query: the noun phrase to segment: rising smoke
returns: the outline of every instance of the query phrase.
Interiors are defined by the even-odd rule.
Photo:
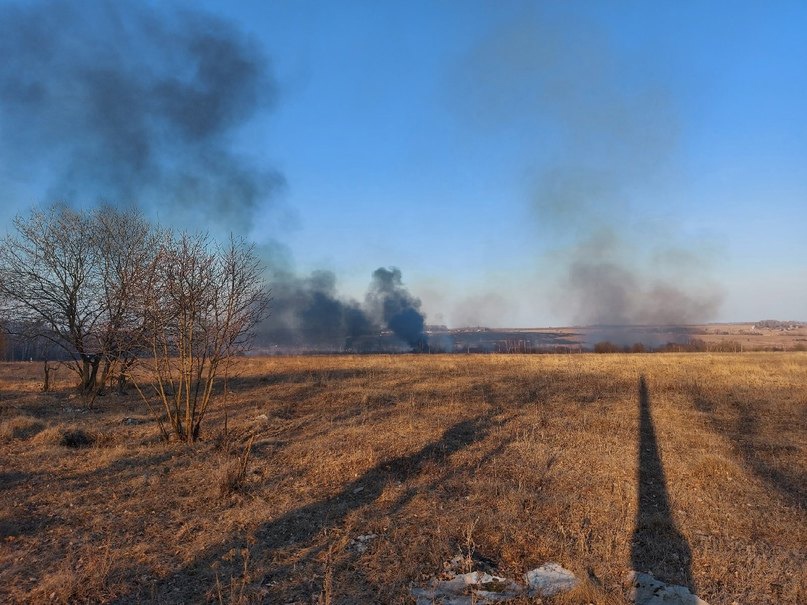
[[[379,322],[385,324],[397,336],[414,350],[422,350],[427,340],[424,331],[424,316],[420,311],[421,301],[410,294],[402,284],[402,275],[400,270],[394,267],[387,269],[382,267],[374,271],[370,288],[366,297],[366,305],[371,316]]]
[[[462,101],[476,128],[501,128],[515,124],[536,138],[529,148],[534,206],[541,238],[554,245],[555,251],[544,265],[545,275],[556,282],[543,288],[565,321],[577,324],[685,324],[706,321],[716,314],[722,297],[709,272],[710,251],[675,226],[675,203],[649,204],[656,181],[672,173],[679,132],[673,96],[652,66],[643,63],[638,53],[618,52],[601,30],[570,10],[534,9],[508,25],[498,26],[468,58],[461,71]],[[670,263],[670,258],[687,259],[685,263]]]
[[[255,43],[226,22],[201,12],[161,8],[157,5],[123,0],[119,2],[72,2],[58,1],[0,5],[0,159],[9,174],[30,176],[34,188],[44,182],[44,197],[80,204],[107,200],[122,204],[136,203],[166,223],[201,226],[214,223],[243,233],[282,179],[275,171],[258,166],[236,152],[232,143],[241,128],[272,103],[278,93],[266,58]]]
[[[0,5],[0,184],[8,200],[10,191],[25,190],[26,205],[33,197],[45,202],[60,200],[78,206],[102,202],[125,205],[135,204],[163,224],[247,235],[257,216],[271,211],[276,203],[273,194],[284,181],[278,173],[237,152],[237,136],[274,103],[278,93],[268,58],[255,42],[226,21],[201,12],[127,0],[104,2],[58,0]],[[413,348],[423,342],[423,318],[419,302],[402,287],[400,270],[376,270],[365,305],[338,296],[335,275],[322,271],[298,277],[276,243],[263,246],[272,292],[271,316],[259,330],[260,343],[338,349],[388,329]]]
[[[286,349],[305,350],[339,350],[368,351],[399,349],[405,347],[411,350],[422,351],[428,342],[423,328],[425,319],[420,310],[420,301],[411,295],[403,285],[401,270],[394,268],[378,268],[374,273],[363,303],[340,297],[337,291],[335,274],[328,271],[315,271],[305,278],[288,271],[275,272],[272,281],[272,311],[275,321],[267,321],[261,329],[260,340]],[[389,331],[393,337],[380,338],[385,331]]]

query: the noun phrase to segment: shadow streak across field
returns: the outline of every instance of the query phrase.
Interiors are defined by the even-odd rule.
[[[732,427],[726,423],[720,424],[715,417],[715,423],[721,433],[730,437],[745,462],[759,478],[777,491],[781,496],[798,509],[807,509],[807,476],[804,471],[804,467],[796,464],[790,466],[776,462],[778,452],[787,453],[791,450],[798,451],[797,446],[787,443],[777,443],[760,434],[759,426],[760,420],[749,403],[737,402],[735,406],[738,413],[738,418]]]
[[[646,380],[643,375],[639,381],[639,436],[637,470],[638,490],[638,502],[634,533],[632,539],[631,562],[634,569],[641,572],[650,572],[662,580],[685,586],[694,591],[694,584],[691,572],[691,551],[688,543],[675,524],[669,498],[664,470],[650,407],[650,398]]]
[[[788,439],[790,431],[804,430],[795,425],[761,428],[763,418],[769,422],[775,422],[775,415],[764,417],[764,402],[757,403],[738,400],[731,400],[729,412],[698,389],[693,396],[692,402],[695,409],[705,414],[713,431],[728,439],[734,452],[753,473],[757,477],[763,481],[788,503],[798,509],[807,509],[807,473],[802,465],[790,463],[792,459],[797,456],[799,449],[796,441]]]
[[[243,548],[246,542],[253,543],[251,558],[271,562],[279,558],[280,551],[291,549],[304,554],[290,563],[269,563],[270,575],[263,579],[263,586],[283,586],[284,603],[292,593],[310,590],[296,576],[297,568],[319,556],[326,547],[319,538],[328,530],[340,527],[350,512],[374,503],[390,483],[404,483],[414,479],[428,467],[447,464],[449,457],[486,437],[490,428],[490,416],[485,414],[453,424],[440,437],[411,454],[383,461],[343,487],[338,493],[290,511],[276,519],[259,527],[248,541],[243,535],[236,535],[214,548],[209,549],[175,573],[161,579],[150,590],[152,602],[201,602],[207,598],[206,591],[215,584],[215,576],[211,568],[235,549]],[[119,603],[141,602],[144,594],[129,594],[115,601]],[[281,594],[267,594],[268,602],[275,602]],[[398,508],[404,503],[399,501],[392,506]]]

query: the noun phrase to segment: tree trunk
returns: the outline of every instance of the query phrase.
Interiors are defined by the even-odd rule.
[[[89,380],[90,376],[90,356],[85,354],[81,354],[82,363],[81,376],[81,382],[80,387],[81,391],[86,392],[88,389]]]
[[[95,389],[97,378],[97,374],[101,359],[101,355],[92,355],[82,354],[82,379],[81,390],[85,393],[90,393]]]
[[[50,392],[50,374],[53,369],[48,364],[47,359],[44,363],[44,377],[43,392]]]
[[[127,391],[126,392],[127,380],[125,370],[121,369],[118,375],[117,380],[117,390],[118,394],[122,395],[126,395]]]
[[[103,396],[110,376],[114,368],[115,362],[106,357],[104,362],[104,366],[103,370],[101,374],[101,379],[98,383],[98,394]]]

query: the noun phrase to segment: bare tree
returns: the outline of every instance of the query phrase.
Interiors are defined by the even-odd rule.
[[[64,205],[55,205],[45,210],[34,209],[28,217],[17,216],[13,224],[17,234],[8,234],[0,244],[0,291],[4,317],[14,319],[14,325],[25,327],[25,338],[46,338],[60,347],[73,361],[73,366],[81,378],[81,388],[86,391],[93,387],[99,360],[93,349],[92,336],[102,311],[97,295],[96,252],[92,245],[90,221],[86,213],[76,211]]]
[[[99,293],[102,311],[97,331],[98,347],[103,357],[103,367],[99,387],[103,387],[114,372],[118,374],[118,388],[122,391],[125,386],[127,373],[144,347],[145,312],[146,296],[155,278],[161,240],[164,235],[156,229],[135,209],[119,210],[109,206],[101,206],[93,212],[93,242],[97,252],[100,287]]]
[[[226,247],[219,247],[204,234],[173,236],[161,250],[155,276],[146,299],[145,322],[150,351],[148,358],[143,358],[153,391],[161,403],[170,426],[159,425],[167,439],[169,427],[178,439],[191,443],[198,439],[202,421],[211,402],[216,379],[236,355],[242,354],[248,347],[253,330],[268,308],[269,297],[263,281],[261,267],[253,248],[241,240],[231,239]],[[149,396],[137,385],[143,399],[149,404]]]
[[[65,205],[56,204],[44,210],[34,208],[28,217],[18,216],[14,221],[15,233],[7,235],[0,243],[0,295],[4,317],[13,318],[18,333],[30,342],[43,338],[57,345],[72,362],[70,366],[79,374],[81,391],[93,398],[104,385],[111,371],[123,360],[131,357],[143,324],[141,311],[143,292],[155,267],[158,235],[138,211],[103,206],[91,212],[75,210]],[[100,381],[97,373],[104,362]]]
[[[58,345],[72,361],[71,367],[78,373],[82,390],[92,401],[116,371],[121,386],[131,366],[140,360],[146,367],[146,376],[164,409],[171,430],[183,441],[195,442],[212,397],[216,377],[248,347],[253,330],[267,310],[269,298],[262,279],[262,269],[252,246],[232,237],[226,246],[219,246],[205,235],[177,234],[156,229],[137,210],[120,210],[105,205],[93,211],[79,211],[57,204],[44,211],[36,209],[28,216],[15,218],[15,231],[0,242],[0,295],[3,317],[14,317],[13,325],[24,326],[28,343],[42,337]],[[148,405],[151,399],[136,382],[139,392]],[[164,437],[169,433],[159,416]]]

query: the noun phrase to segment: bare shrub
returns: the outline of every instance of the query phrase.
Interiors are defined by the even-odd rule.
[[[242,453],[234,460],[230,459],[230,454],[229,447],[225,454],[226,458],[219,471],[218,480],[219,496],[224,498],[242,489],[245,483],[250,456],[255,436],[253,435],[249,439]]]
[[[79,428],[64,431],[59,442],[59,445],[71,448],[79,448],[88,447],[96,443],[96,435]]]
[[[599,341],[594,346],[594,353],[616,353],[620,351],[618,346],[609,341]]]
[[[168,429],[157,419],[166,440],[170,429],[179,440],[192,443],[199,438],[200,428],[213,396],[214,385],[220,373],[226,374],[233,358],[244,353],[249,346],[254,328],[264,316],[269,300],[262,278],[262,268],[252,247],[239,240],[231,239],[227,247],[219,247],[205,235],[181,234],[166,241],[160,253],[154,281],[150,286],[145,304],[146,333],[149,341],[149,356],[140,360],[150,378],[151,388],[157,396],[168,419]],[[134,383],[142,398],[150,405],[149,400],[141,387]]]
[[[743,344],[735,340],[726,340],[715,344],[711,346],[712,351],[719,352],[743,352]]]

